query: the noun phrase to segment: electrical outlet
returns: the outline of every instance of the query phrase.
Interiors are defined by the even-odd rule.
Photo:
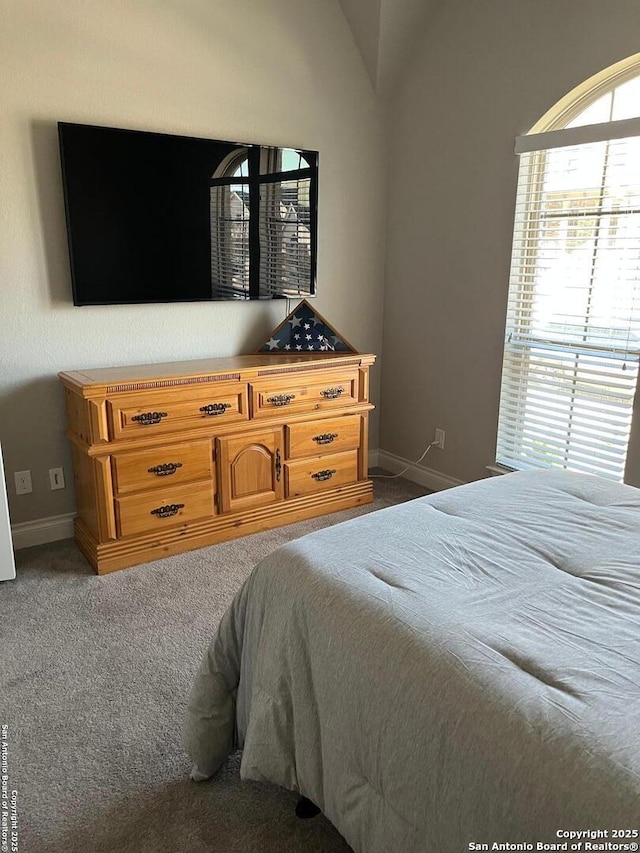
[[[28,470],[24,471],[14,472],[15,491],[17,495],[27,494],[33,491],[32,487],[31,472]]]
[[[63,468],[57,468],[53,469],[49,469],[50,486],[51,490],[61,489],[65,488],[65,484]]]
[[[445,430],[436,427],[434,442],[434,446],[440,448],[438,449],[445,450]]]

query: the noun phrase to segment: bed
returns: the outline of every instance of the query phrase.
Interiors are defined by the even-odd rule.
[[[190,697],[184,732],[185,745],[201,778],[215,773],[233,749],[242,748],[241,776],[296,790],[319,806],[357,853],[456,853],[496,842],[566,843],[569,832],[600,830],[629,832],[623,843],[636,842],[640,819],[640,490],[585,475],[543,471],[514,473],[473,483],[386,509],[310,534],[277,550],[255,568],[224,617],[199,668]]]

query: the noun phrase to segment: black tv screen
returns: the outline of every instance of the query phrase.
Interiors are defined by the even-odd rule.
[[[293,148],[282,148],[60,122],[58,126],[74,305],[207,301],[226,299],[245,300],[308,297],[316,294],[318,152]]]

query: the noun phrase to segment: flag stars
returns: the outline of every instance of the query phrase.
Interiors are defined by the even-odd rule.
[[[345,343],[335,330],[316,314],[309,304],[304,301],[295,308],[281,325],[270,333],[271,337],[262,344],[260,352],[271,352],[320,351],[324,352],[349,351],[350,347]]]

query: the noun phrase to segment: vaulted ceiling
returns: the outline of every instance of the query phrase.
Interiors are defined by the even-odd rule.
[[[375,91],[384,98],[390,96],[414,52],[431,17],[443,0],[338,0],[350,27]]]

